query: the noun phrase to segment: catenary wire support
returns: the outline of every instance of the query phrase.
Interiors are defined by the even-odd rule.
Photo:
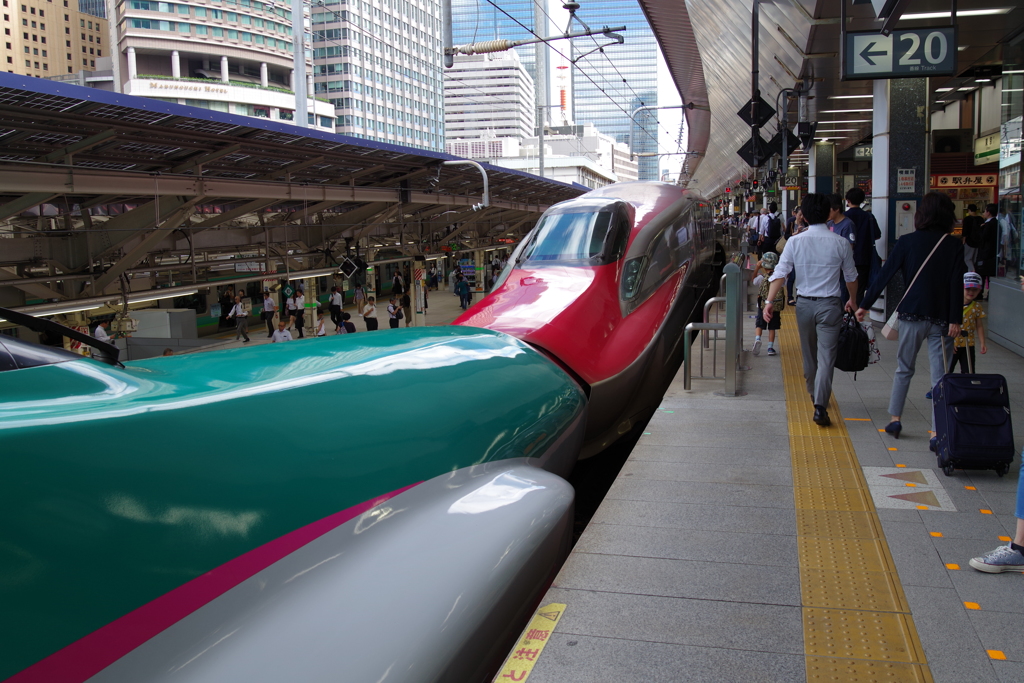
[[[480,163],[470,160],[455,160],[451,161],[446,161],[442,162],[441,166],[471,165],[479,170],[483,178],[483,189],[482,202],[478,204],[473,205],[473,210],[477,211],[490,206],[489,182],[486,171]]]

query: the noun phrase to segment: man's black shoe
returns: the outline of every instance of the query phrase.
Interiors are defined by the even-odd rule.
[[[831,422],[827,412],[826,408],[816,405],[813,418],[813,421],[821,427],[825,427],[830,426]]]

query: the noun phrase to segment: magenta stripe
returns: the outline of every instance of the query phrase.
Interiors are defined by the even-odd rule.
[[[391,498],[416,486],[418,482],[331,515],[288,533],[229,561],[142,606],[89,634],[7,679],[5,683],[81,683],[169,627],[259,572],[321,536]]]

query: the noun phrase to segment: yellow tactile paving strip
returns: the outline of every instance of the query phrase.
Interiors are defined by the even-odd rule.
[[[795,316],[788,310],[781,334],[782,359],[793,473],[799,554],[807,680],[857,682],[895,681],[924,683],[933,681],[879,520],[844,421],[834,398],[828,407],[833,426],[823,429],[812,422],[813,409],[805,388]]]

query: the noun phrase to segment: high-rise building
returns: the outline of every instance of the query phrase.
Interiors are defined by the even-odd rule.
[[[125,93],[236,114],[294,122],[295,98],[292,88],[293,72],[291,9],[288,0],[189,0],[188,4],[146,0],[116,0],[116,58],[114,66],[115,89]],[[329,102],[310,99],[307,103],[309,126],[325,131],[334,131],[334,108]],[[312,74],[312,59],[307,56],[307,73]]]
[[[338,132],[362,138],[433,150],[444,149],[443,58],[441,39],[441,6],[436,0],[315,0],[311,15],[315,89],[318,95],[329,98],[336,110]]]
[[[493,4],[480,0],[452,0],[453,44],[457,46],[498,39],[519,40],[532,38],[534,25],[534,0],[502,0]],[[535,79],[535,45],[528,45],[514,48],[531,77]]]
[[[107,19],[106,0],[78,0],[78,8],[80,12],[104,19]]]
[[[658,106],[658,45],[651,29],[636,0],[585,0],[579,13],[591,28],[606,26],[626,26],[624,44],[610,47],[581,59],[573,71],[574,118],[577,123],[594,123],[601,132],[612,136],[619,142],[628,142],[631,125],[631,113],[639,106]],[[658,127],[655,111],[649,116],[640,115],[636,119],[642,123],[632,125],[633,149],[635,153],[658,152]],[[660,165],[658,157],[639,157],[639,179],[644,180],[657,180]],[[574,39],[573,51],[576,55],[593,49],[601,37]]]
[[[3,18],[4,40],[0,66],[7,72],[44,78],[96,68],[96,60],[110,54],[107,22],[94,16],[82,14],[76,5],[72,8],[66,0],[8,0],[3,5]]]
[[[455,65],[444,72],[444,95],[446,139],[450,141],[462,138],[495,137],[528,137],[535,134],[535,105],[533,82],[515,51],[507,52],[455,57]]]

